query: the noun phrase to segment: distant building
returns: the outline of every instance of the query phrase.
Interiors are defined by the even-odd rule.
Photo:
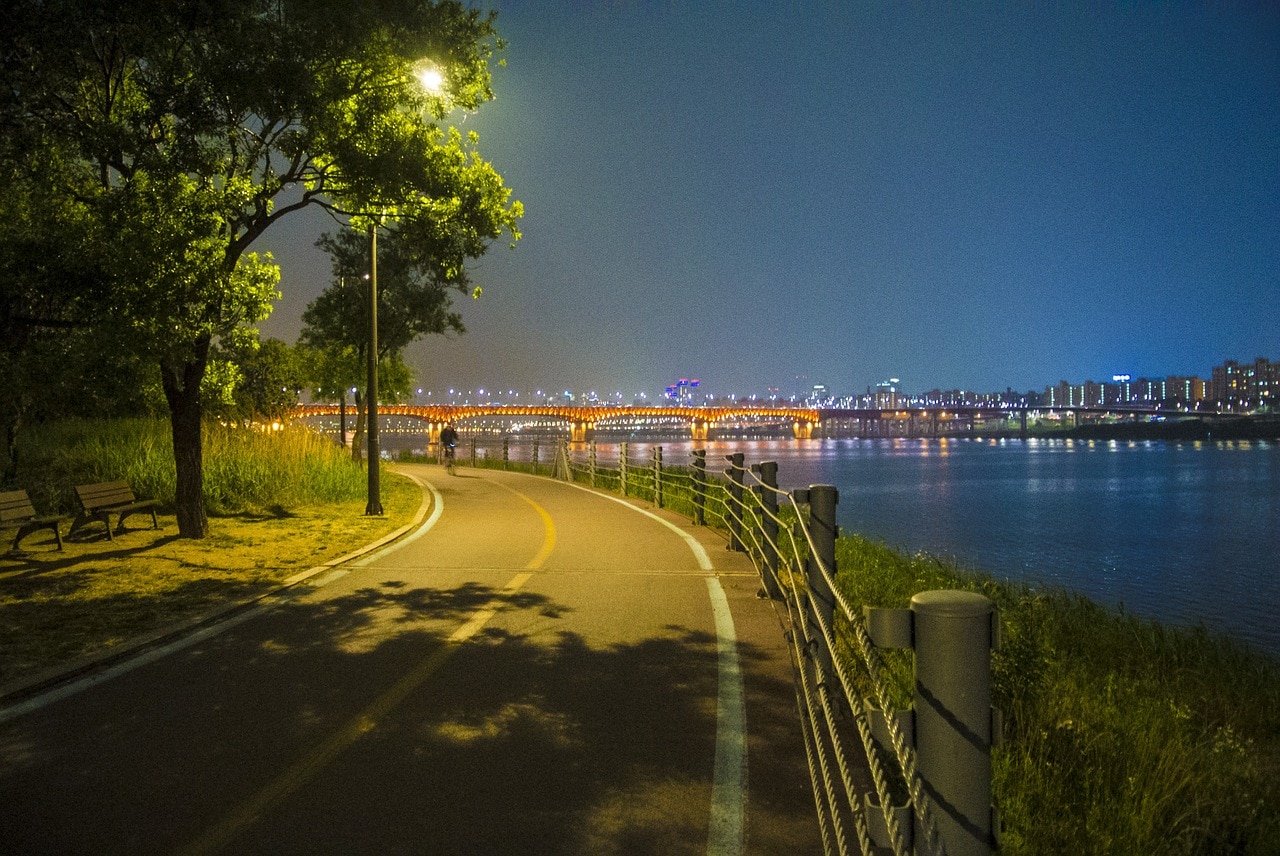
[[[1202,378],[1192,377],[1168,376],[1162,383],[1162,394],[1159,400],[1165,403],[1190,409],[1194,409],[1207,399],[1207,384]]]
[[[874,407],[881,409],[891,409],[899,406],[898,391],[897,385],[901,382],[897,377],[876,384],[874,395]]]
[[[831,407],[835,405],[835,399],[824,384],[814,384],[807,400],[808,407]]]
[[[665,392],[666,397],[674,401],[683,406],[686,406],[692,403],[694,392],[699,386],[701,382],[697,379],[680,378],[675,385],[666,387]]]
[[[1241,364],[1231,359],[1213,369],[1209,397],[1217,403],[1220,409],[1229,412],[1273,411],[1280,396],[1280,363],[1259,357],[1253,363]]]
[[[909,395],[901,391],[899,378],[892,378],[867,388],[865,395],[838,398],[839,406],[890,409],[909,407],[1022,407],[1056,409],[1067,408],[1105,408],[1192,411],[1215,408],[1228,412],[1248,413],[1275,412],[1280,402],[1280,362],[1260,357],[1250,363],[1227,361],[1213,369],[1210,381],[1192,376],[1171,375],[1161,378],[1133,377],[1127,374],[1116,374],[1108,381],[1089,380],[1076,384],[1064,380],[1039,392],[1016,393],[1010,387],[1002,392],[981,393],[965,390],[936,388],[923,393]],[[808,401],[838,401],[820,385],[815,385]]]

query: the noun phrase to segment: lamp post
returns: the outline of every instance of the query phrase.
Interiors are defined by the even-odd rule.
[[[380,453],[378,433],[378,375],[377,366],[378,358],[377,305],[377,225],[375,220],[370,227],[370,270],[368,296],[369,336],[367,379],[367,416],[368,478],[366,516],[380,516],[384,513],[380,499]]]
[[[370,262],[368,304],[369,328],[367,411],[368,479],[366,516],[380,516],[384,513],[380,498],[380,450],[378,434],[378,393],[377,268],[377,218],[370,224]],[[441,91],[444,81],[443,76],[433,64],[423,60],[414,66],[413,74],[420,87],[435,95]]]

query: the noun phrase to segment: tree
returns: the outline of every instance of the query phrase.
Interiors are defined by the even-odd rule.
[[[96,225],[76,206],[49,207],[40,198],[41,183],[32,181],[16,161],[6,136],[0,136],[0,247],[0,483],[11,483],[17,478],[19,429],[60,417],[110,417],[154,411],[157,404],[164,407],[157,378],[149,384],[147,371],[134,349],[119,346],[101,329],[80,323],[76,319],[89,312],[88,301],[95,287],[99,262],[83,256],[74,259],[61,248],[91,242]],[[55,154],[30,165],[55,175],[59,159]]]
[[[431,246],[431,237],[392,227],[380,238],[378,248],[378,353],[381,399],[393,399],[405,389],[395,381],[403,366],[403,349],[424,335],[466,331],[459,313],[452,309],[452,294],[467,293],[471,283],[463,269],[447,270],[440,260],[449,254]],[[331,388],[355,388],[358,413],[352,455],[358,458],[367,411],[365,370],[369,337],[368,280],[371,244],[368,235],[351,229],[324,235],[316,244],[331,255],[333,281],[306,309],[300,341],[308,346],[333,355],[346,355],[341,371],[345,385],[331,384]]]
[[[271,338],[261,341],[256,332],[246,330],[222,343],[211,361],[210,374],[215,365],[222,369],[223,381],[219,397],[219,415],[226,419],[241,422],[271,423],[284,420],[297,403],[298,394],[305,383],[302,356],[282,340]],[[206,383],[206,402],[210,401],[210,384]]]
[[[5,208],[26,217],[8,236],[15,269],[61,301],[58,317],[27,318],[27,327],[51,323],[97,327],[157,365],[170,414],[177,468],[176,496],[179,533],[200,538],[208,532],[202,492],[201,389],[213,345],[237,329],[267,316],[279,270],[249,248],[275,222],[308,205],[323,205],[361,224],[395,219],[440,254],[439,265],[453,276],[505,231],[516,239],[521,207],[477,150],[478,138],[442,125],[450,109],[474,110],[491,98],[489,64],[500,45],[493,18],[453,0],[218,0],[209,4],[176,0],[15,0],[1,45],[0,122],[8,184],[24,189],[20,201]],[[26,241],[56,220],[58,271],[41,271]],[[444,78],[443,94],[428,93],[414,83],[415,62],[432,60]]]
[[[366,349],[347,345],[336,344],[314,347],[301,342],[296,349],[314,399],[341,402],[345,419],[346,392],[352,391],[358,408],[362,408],[363,402],[362,390],[367,378]],[[378,365],[380,400],[396,401],[411,394],[412,372],[404,363],[399,353],[383,356]],[[367,410],[359,409],[359,417],[353,427],[352,458],[358,462],[362,461],[362,437]]]

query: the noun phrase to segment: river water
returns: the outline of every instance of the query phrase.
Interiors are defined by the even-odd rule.
[[[830,483],[839,489],[837,516],[841,528],[907,551],[925,551],[1002,578],[1038,581],[1076,590],[1098,602],[1173,624],[1202,624],[1280,656],[1280,443],[1261,441],[1212,442],[926,439],[753,439],[700,442],[669,440],[629,443],[629,456],[636,464],[649,459],[651,445],[661,445],[666,465],[688,464],[694,448],[707,449],[708,471],[722,472],[726,453],[743,452],[746,462],[777,461],[779,485],[785,489]],[[617,453],[603,441],[597,443],[600,461]],[[528,458],[513,439],[512,458]],[[550,440],[543,437],[542,461],[548,461]]]

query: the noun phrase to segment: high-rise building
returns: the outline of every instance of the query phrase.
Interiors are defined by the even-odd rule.
[[[876,384],[874,398],[874,407],[881,409],[894,408],[898,406],[898,390],[897,386],[900,382],[898,378],[891,378]]]
[[[1230,412],[1248,412],[1274,409],[1280,397],[1280,363],[1259,357],[1252,363],[1241,364],[1231,359],[1213,369],[1209,397],[1215,401],[1222,410]]]

